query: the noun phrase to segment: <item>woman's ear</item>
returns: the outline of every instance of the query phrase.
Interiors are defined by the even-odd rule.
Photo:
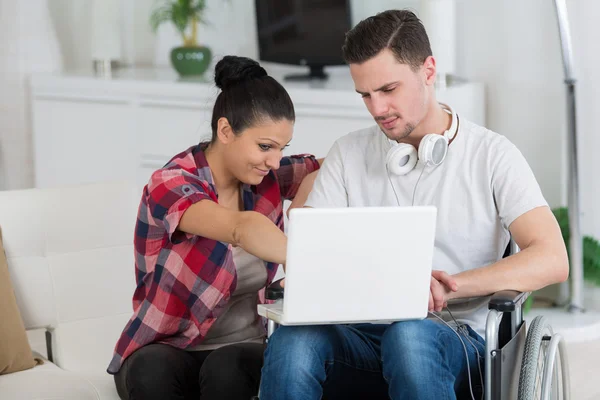
[[[233,141],[235,135],[226,117],[222,117],[218,119],[217,128],[217,137],[220,142],[224,144],[227,144]]]

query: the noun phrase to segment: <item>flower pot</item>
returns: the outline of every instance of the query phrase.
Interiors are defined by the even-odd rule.
[[[202,75],[207,69],[212,59],[212,53],[210,48],[201,46],[199,47],[176,47],[171,50],[171,62],[175,70],[182,76],[187,76]]]

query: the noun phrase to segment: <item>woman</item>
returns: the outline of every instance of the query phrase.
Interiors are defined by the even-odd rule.
[[[246,58],[226,56],[215,67],[215,84],[222,90],[217,98],[212,115],[212,141],[201,143],[175,156],[161,169],[155,172],[144,190],[139,209],[135,237],[136,277],[137,285],[133,298],[134,313],[118,342],[108,372],[115,375],[117,389],[122,399],[234,399],[247,400],[258,392],[263,354],[264,326],[256,311],[257,302],[264,302],[264,287],[272,281],[278,264],[285,263],[287,241],[283,231],[282,199],[305,198],[320,164],[313,156],[282,157],[282,151],[291,140],[295,116],[292,102],[285,89],[254,61]]]

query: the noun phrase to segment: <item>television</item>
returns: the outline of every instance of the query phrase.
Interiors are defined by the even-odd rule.
[[[324,70],[324,66],[341,65],[345,64],[341,51],[346,32],[351,29],[351,17],[350,0],[255,0],[255,6],[260,60],[265,61],[286,64],[307,66],[309,70],[308,74],[290,75],[284,76],[285,80],[299,80],[326,79],[327,75]]]

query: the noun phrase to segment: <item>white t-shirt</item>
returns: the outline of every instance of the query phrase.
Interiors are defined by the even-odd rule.
[[[388,175],[386,167],[386,155],[393,145],[377,126],[350,133],[336,141],[327,156],[305,205],[315,207],[408,206],[415,205],[433,205],[437,207],[437,221],[433,268],[453,274],[494,263],[502,257],[510,238],[508,228],[515,219],[534,208],[547,205],[532,171],[521,153],[507,138],[459,117],[458,133],[450,145],[445,161],[439,167],[426,167],[421,163],[404,176]],[[486,307],[462,317],[459,322],[468,324],[483,337],[487,311]],[[373,277],[372,281],[375,285],[379,277]]]

